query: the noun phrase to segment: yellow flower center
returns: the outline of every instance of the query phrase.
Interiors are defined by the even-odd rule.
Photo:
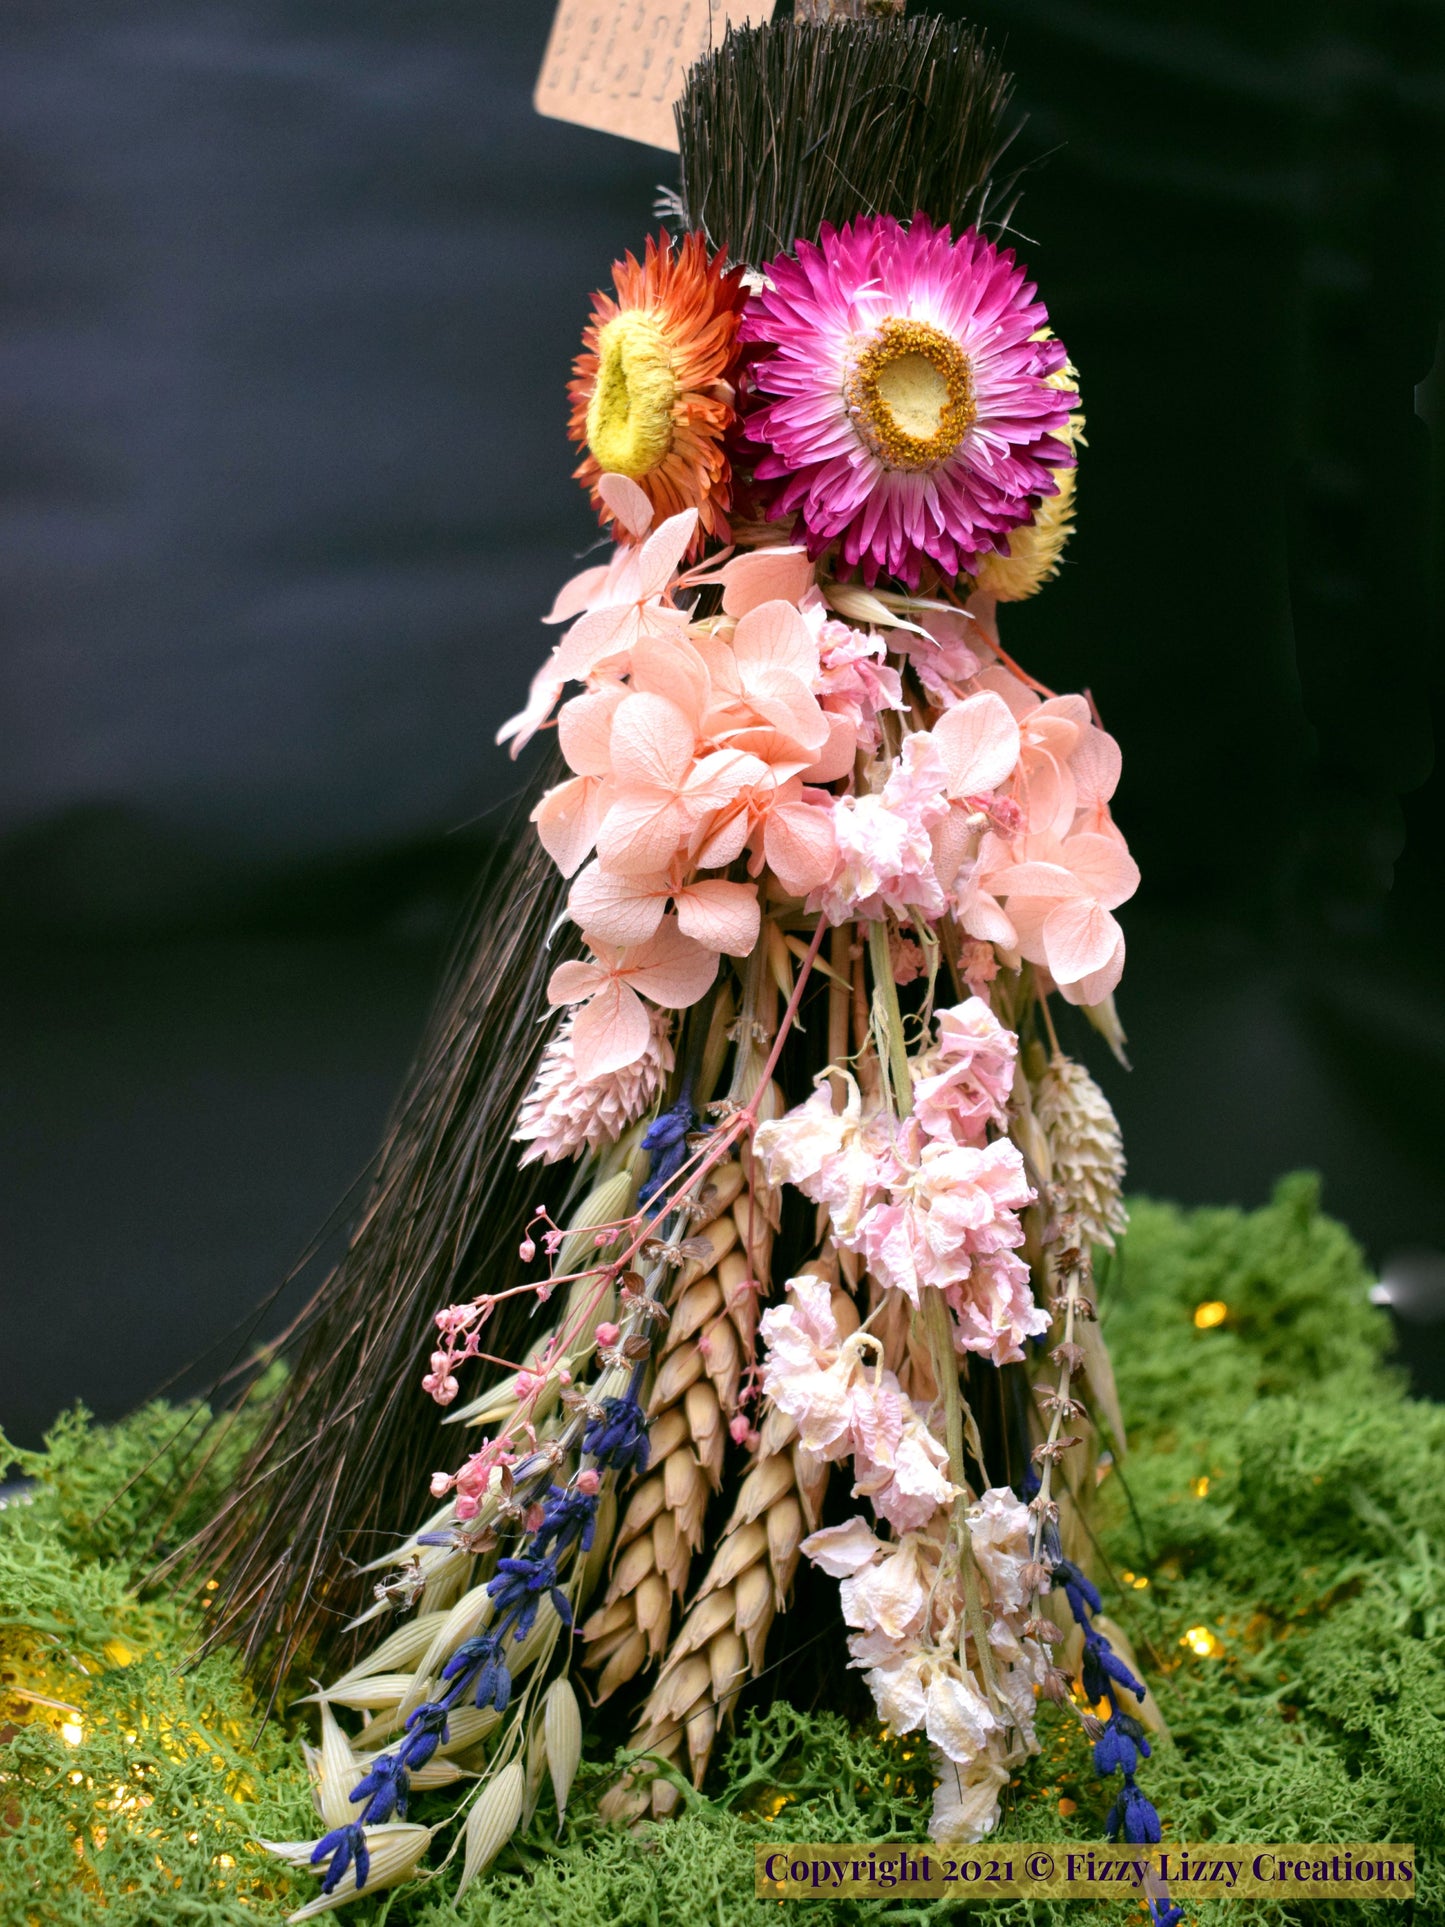
[[[597,348],[599,367],[587,414],[587,443],[602,470],[636,479],[656,468],[670,451],[673,433],[673,409],[678,391],[665,331],[655,320],[639,310],[627,310],[607,322],[599,332]]]
[[[919,470],[934,467],[954,453],[976,416],[969,359],[947,334],[929,323],[890,316],[857,360],[847,380],[845,392],[849,412],[867,442],[892,469]]]

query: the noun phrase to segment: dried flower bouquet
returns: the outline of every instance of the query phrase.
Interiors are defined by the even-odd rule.
[[[619,1820],[668,1813],[763,1656],[802,1557],[837,1579],[847,1649],[890,1729],[925,1735],[938,1779],[929,1830],[939,1842],[975,1841],[994,1827],[1010,1771],[1033,1747],[1037,1695],[1076,1705],[1102,1774],[1121,1776],[1110,1831],[1157,1839],[1159,1821],[1135,1777],[1157,1715],[1081,1564],[1079,1507],[1106,1429],[1125,1445],[1091,1297],[1091,1252],[1122,1229],[1120,1137],[1103,1093],[1058,1044],[1051,1000],[1079,1006],[1115,1048],[1124,938],[1115,916],[1139,877],[1109,810],[1122,760],[1088,696],[1048,691],[1005,652],[997,613],[1054,575],[1070,529],[1081,418],[1075,373],[1022,266],[975,228],[956,233],[921,212],[828,224],[747,272],[697,233],[652,239],[597,299],[571,392],[579,471],[616,546],[564,588],[549,615],[564,631],[503,737],[515,750],[553,725],[569,772],[533,810],[536,833],[563,876],[584,953],[551,973],[552,1033],[513,1134],[520,1163],[575,1166],[571,1206],[524,1229],[529,1280],[442,1309],[425,1389],[484,1435],[460,1465],[433,1478],[436,1513],[386,1560],[369,1618],[408,1614],[361,1664],[320,1692],[319,1838],[274,1849],[323,1876],[301,1919],[408,1876],[437,1830],[406,1821],[413,1788],[458,1787],[463,1888],[534,1809],[547,1773],[562,1814],[583,1741],[574,1675],[589,1668],[600,1699],[654,1673],[637,1718],[635,1763],[608,1798]],[[520,1295],[552,1318],[521,1360],[488,1350],[499,1307]],[[810,1246],[785,1277],[774,1262],[789,1187],[813,1205]],[[509,1374],[457,1407],[470,1360]],[[833,1467],[847,1516],[822,1522]],[[718,1538],[704,1561],[705,1520],[725,1491]],[[335,1709],[364,1717],[347,1737]]]

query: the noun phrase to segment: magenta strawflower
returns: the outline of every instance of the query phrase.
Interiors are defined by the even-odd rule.
[[[771,516],[798,515],[812,556],[839,541],[841,563],[871,583],[884,572],[916,588],[923,563],[931,560],[949,577],[967,574],[984,553],[1008,553],[1007,532],[1031,520],[1039,501],[1058,492],[1054,471],[1073,465],[1067,422],[1078,396],[1046,379],[1065,366],[1065,349],[1053,336],[1035,339],[1047,324],[1046,311],[1016,260],[971,229],[957,238],[920,213],[906,226],[890,216],[860,218],[768,264],[766,287],[749,301],[741,337],[762,353],[751,375],[758,397],[745,422],[748,437],[767,449],[754,470]]]

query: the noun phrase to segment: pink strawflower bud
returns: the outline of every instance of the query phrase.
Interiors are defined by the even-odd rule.
[[[455,1512],[457,1519],[461,1521],[467,1521],[475,1517],[479,1509],[479,1504],[476,1498],[463,1496],[456,1501]]]
[[[600,1488],[600,1473],[594,1468],[587,1468],[578,1473],[575,1482],[576,1489],[588,1496],[594,1495]]]
[[[533,1240],[529,1237],[523,1240],[519,1247],[519,1256],[523,1262],[530,1263],[536,1258],[536,1246]]]
[[[595,1338],[598,1346],[605,1348],[615,1346],[620,1336],[620,1328],[617,1324],[609,1322],[601,1322],[595,1329]]]
[[[435,1498],[442,1498],[451,1487],[452,1481],[451,1476],[444,1472],[438,1471],[433,1474],[430,1483],[430,1494]]]

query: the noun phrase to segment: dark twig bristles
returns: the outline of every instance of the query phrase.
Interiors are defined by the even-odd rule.
[[[1010,77],[976,32],[958,23],[924,17],[802,26],[786,20],[733,31],[693,68],[676,110],[681,152],[681,203],[688,224],[753,268],[795,241],[861,214],[884,213],[905,219],[920,209],[955,228],[1008,219],[989,178],[1010,137],[1004,123],[1012,88]]]
[[[180,1575],[222,1580],[210,1604],[210,1637],[238,1645],[249,1667],[278,1682],[295,1657],[368,1602],[353,1574],[425,1500],[428,1477],[445,1458],[436,1405],[420,1390],[438,1308],[479,1288],[505,1289],[520,1277],[519,1230],[534,1203],[566,1182],[567,1175],[520,1169],[510,1134],[548,1032],[540,1023],[548,973],[573,947],[565,936],[549,951],[546,942],[565,901],[566,884],[523,820],[533,785],[485,877],[418,1059],[378,1156],[376,1177],[346,1254],[308,1308],[291,1373],[225,1510],[179,1555]],[[559,770],[543,766],[537,781],[554,781]]]

